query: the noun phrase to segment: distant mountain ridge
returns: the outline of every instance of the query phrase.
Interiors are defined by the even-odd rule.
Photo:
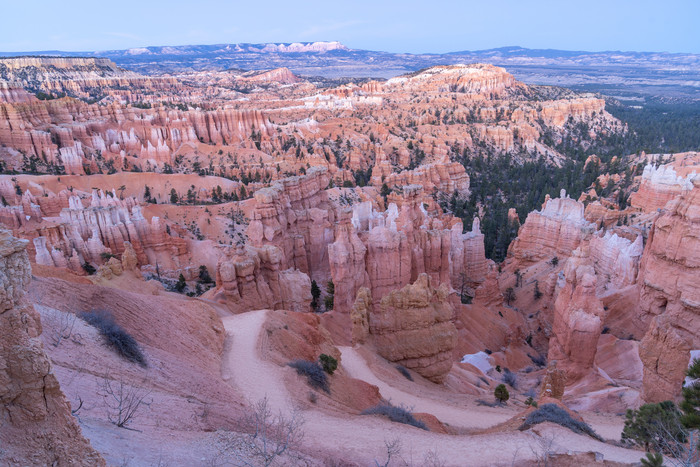
[[[569,51],[553,49],[529,49],[515,46],[475,51],[464,50],[442,54],[412,54],[352,49],[335,40],[326,42],[254,43],[143,47],[120,50],[81,52],[46,51],[34,52],[0,52],[0,56],[47,55],[109,58],[121,67],[144,74],[170,74],[190,71],[239,69],[252,70],[266,70],[285,67],[295,74],[328,78],[350,77],[357,78],[388,78],[436,65],[447,65],[479,62],[502,66],[526,83],[556,85],[620,96],[662,96],[666,98],[700,100],[700,55],[683,53],[607,51],[603,52]]]

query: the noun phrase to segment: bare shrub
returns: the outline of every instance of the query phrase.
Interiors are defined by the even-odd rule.
[[[381,403],[373,407],[365,410],[360,414],[365,415],[374,415],[374,414],[386,416],[390,421],[406,424],[428,431],[427,426],[422,421],[416,420],[410,409],[403,406],[394,406],[389,403]]]
[[[408,459],[401,455],[402,447],[402,443],[399,437],[392,440],[384,440],[386,455],[386,460],[382,463],[375,459],[374,461],[375,467],[387,467],[391,465],[402,465],[408,467],[418,466],[423,467],[445,467],[446,463],[443,459],[441,459],[436,448],[432,449],[424,454],[423,459],[419,462],[415,462],[411,453]]]
[[[220,452],[222,458],[231,460],[238,466],[270,466],[279,461],[281,456],[290,454],[300,446],[305,434],[303,428],[304,420],[300,412],[295,410],[288,417],[279,412],[274,415],[267,398],[265,397],[254,405],[244,421],[248,433],[242,434],[223,432],[219,434]]]
[[[104,399],[107,410],[107,416],[109,421],[121,428],[127,428],[127,425],[135,418],[142,407],[150,405],[151,401],[146,400],[151,391],[126,384],[123,380],[116,381],[105,376],[100,386],[100,392]]]
[[[555,454],[554,445],[554,437],[550,435],[549,437],[539,436],[536,439],[536,445],[534,446],[530,443],[530,449],[534,455],[537,467],[548,467],[552,465],[551,460]]]
[[[49,326],[45,326],[49,329],[48,335],[50,343],[55,347],[57,347],[61,344],[63,340],[70,339],[73,335],[73,331],[76,320],[76,315],[72,313],[66,313],[50,308],[44,316],[44,322]]]
[[[384,441],[386,450],[386,460],[382,465],[375,458],[375,467],[387,467],[390,465],[392,458],[399,456],[401,451],[401,440],[398,438],[388,441],[386,440]]]
[[[80,317],[89,324],[96,328],[103,337],[108,345],[114,349],[119,355],[131,362],[137,363],[143,367],[147,366],[146,359],[137,342],[130,334],[115,322],[112,316],[109,312],[95,311],[88,313],[81,313]]]
[[[421,464],[422,466],[427,467],[445,467],[446,463],[439,455],[436,449],[432,449],[426,453]]]
[[[330,390],[327,375],[319,363],[310,361],[304,360],[295,360],[287,364],[296,370],[297,374],[306,376],[308,384],[317,389],[321,389],[327,393],[330,393]]]

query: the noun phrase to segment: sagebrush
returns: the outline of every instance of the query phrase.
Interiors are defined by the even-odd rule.
[[[319,363],[300,359],[290,362],[288,365],[296,370],[297,374],[306,376],[308,384],[317,389],[320,389],[330,394],[330,389],[328,379],[326,373]]]
[[[136,340],[125,330],[115,322],[111,314],[107,312],[97,311],[93,311],[88,313],[81,313],[80,318],[97,329],[103,337],[108,345],[114,349],[119,355],[131,362],[137,363],[143,367],[147,367],[147,363],[146,358]]]
[[[385,416],[394,422],[406,424],[428,431],[427,426],[423,422],[416,419],[408,408],[401,406],[394,406],[388,403],[381,403],[360,413],[364,415],[381,415]]]
[[[576,433],[588,435],[598,440],[603,441],[601,437],[587,424],[581,421],[575,420],[567,411],[555,404],[542,404],[542,406],[528,415],[519,429],[524,430],[529,428],[537,424],[545,422],[553,422],[569,429]]]

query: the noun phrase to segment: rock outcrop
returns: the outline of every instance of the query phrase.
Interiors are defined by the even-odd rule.
[[[421,274],[415,282],[392,292],[383,298],[379,304],[373,308],[369,315],[369,329],[379,353],[385,358],[415,371],[426,378],[437,383],[443,382],[452,365],[452,351],[456,344],[457,332],[453,322],[454,310],[448,299],[449,289],[445,283],[436,289],[431,284],[431,280],[427,274]]]
[[[565,190],[562,190],[560,197],[546,200],[541,211],[531,212],[518,232],[518,236],[509,248],[509,256],[513,257],[521,264],[529,264],[546,259],[550,259],[556,256],[560,259],[567,258],[578,247],[582,240],[594,232],[595,226],[584,219],[584,204],[567,197]]]
[[[640,356],[644,364],[643,397],[646,401],[661,401],[678,396],[690,356],[689,351],[700,348],[700,342],[697,316],[700,311],[700,288],[697,281],[700,276],[700,181],[695,179],[693,189],[668,203],[666,208],[656,220],[650,233],[640,267],[639,281],[640,289],[640,320],[652,322],[640,345]]]
[[[284,179],[268,188],[258,190],[254,195],[255,205],[247,232],[251,245],[257,247],[268,245],[276,246],[282,252],[280,265],[282,269],[295,268],[313,277],[327,277],[327,247],[333,240],[333,232],[334,210],[322,209],[327,203],[327,195],[323,190],[328,186],[329,174],[325,168],[311,168],[306,175]]]
[[[42,330],[39,316],[25,296],[27,286],[31,280],[31,269],[25,249],[27,242],[13,237],[7,230],[0,230],[0,410],[3,425],[0,434],[4,460],[13,465],[105,465],[104,461],[83,437],[67,401],[51,368],[51,362],[44,350],[40,338]]]
[[[563,283],[555,302],[552,335],[549,344],[548,360],[558,362],[560,368],[566,372],[569,381],[580,379],[593,366],[598,342],[606,315],[603,303],[596,297],[596,288],[597,282],[594,268],[580,250],[576,250],[565,266],[560,279]]]
[[[653,212],[664,207],[669,201],[690,190],[693,188],[693,180],[700,179],[700,176],[694,171],[684,176],[677,173],[672,164],[658,166],[658,168],[651,164],[647,164],[643,172],[639,189],[630,196],[630,204],[634,207],[646,212]]]
[[[234,312],[240,312],[268,308],[305,312],[310,310],[311,296],[311,281],[305,273],[294,269],[282,269],[283,257],[279,248],[271,245],[267,245],[259,248],[242,246],[226,248],[218,263],[216,277],[217,289],[215,293],[216,299],[224,303]]]

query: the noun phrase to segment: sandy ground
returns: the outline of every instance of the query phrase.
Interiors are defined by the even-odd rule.
[[[390,422],[380,417],[330,414],[317,409],[304,410],[305,447],[327,453],[330,457],[351,460],[359,465],[373,465],[375,460],[383,462],[386,457],[385,442],[398,438],[403,446],[401,454],[404,460],[415,465],[422,465],[424,457],[433,450],[448,465],[517,465],[528,460],[533,460],[541,453],[543,444],[551,444],[551,450],[559,452],[576,451],[594,451],[602,453],[606,459],[621,462],[637,462],[641,456],[639,452],[620,448],[578,435],[558,426],[545,424],[527,432],[513,432],[479,435],[444,435],[428,432],[409,426]],[[262,310],[224,318],[223,322],[228,336],[222,366],[222,376],[238,389],[249,401],[254,402],[266,396],[274,409],[289,414],[292,398],[285,387],[285,375],[293,370],[261,360],[258,337],[267,312]],[[495,414],[483,407],[459,407],[436,400],[426,399],[396,388],[378,378],[364,359],[355,349],[344,346],[342,364],[350,375],[379,386],[383,396],[397,403],[404,403],[419,411],[432,413],[442,420],[459,426],[476,427],[492,426],[504,420],[504,415]],[[513,414],[509,410],[505,419]]]

